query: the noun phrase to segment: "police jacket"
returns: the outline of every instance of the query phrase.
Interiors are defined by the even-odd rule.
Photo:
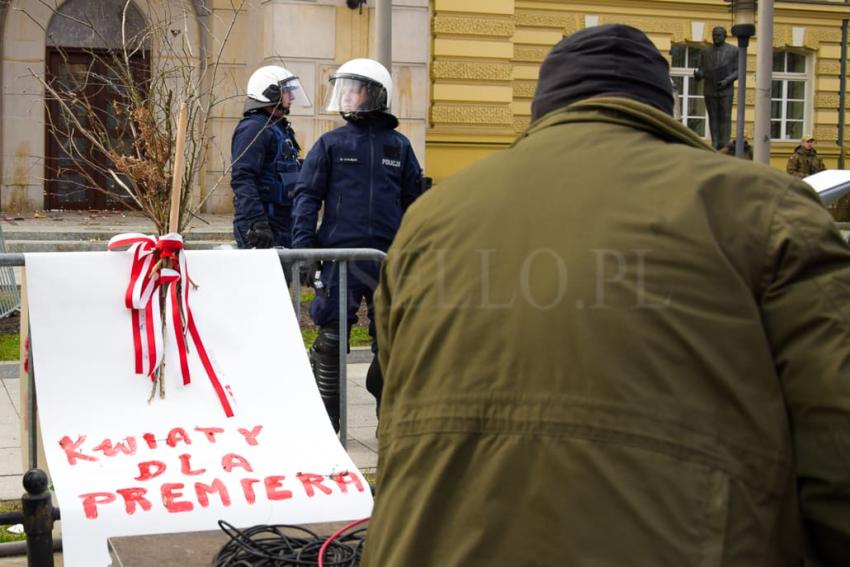
[[[395,129],[399,123],[393,115],[382,113],[372,113],[321,136],[306,157],[295,189],[293,215],[293,248],[311,248],[369,247],[386,250],[394,237],[404,211],[421,194],[421,169],[409,140]],[[324,202],[325,208],[320,230],[316,231],[318,212]]]
[[[233,134],[231,149],[232,160],[231,185],[234,197],[234,221],[252,222],[277,215],[288,218],[291,210],[291,199],[289,195],[294,188],[300,166],[298,156],[300,147],[295,139],[294,133],[286,118],[276,121],[263,111],[256,110],[246,114],[238,124]]]

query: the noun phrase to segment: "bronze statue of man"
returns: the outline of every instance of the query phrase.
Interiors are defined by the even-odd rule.
[[[738,74],[738,48],[726,43],[727,32],[723,27],[718,26],[713,29],[712,34],[713,46],[703,49],[700,56],[700,62],[694,73],[695,80],[704,80],[703,91],[705,103],[707,107],[712,144],[715,149],[723,149],[730,139],[733,93],[733,87]]]

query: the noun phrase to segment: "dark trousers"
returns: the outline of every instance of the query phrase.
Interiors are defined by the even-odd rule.
[[[372,261],[364,262],[349,262],[347,272],[348,287],[346,313],[348,329],[357,321],[357,315],[361,302],[365,298],[370,319],[369,326],[369,333],[372,338],[372,351],[377,353],[377,346],[375,340],[375,329],[373,317],[373,296],[378,280],[380,263]],[[318,327],[326,327],[339,322],[339,276],[338,263],[326,262],[322,266],[321,276],[322,288],[317,290],[316,297],[311,304],[310,309],[311,318]]]
[[[376,340],[373,298],[379,275],[380,263],[372,261],[364,262],[349,262],[347,272],[346,327],[345,340],[348,341],[350,329],[357,321],[357,315],[362,299],[366,300],[369,322],[368,331],[372,339],[371,350],[375,356],[368,370],[366,384],[367,389],[376,399],[377,404],[376,411],[379,413],[383,383],[383,379],[377,361],[378,346]],[[334,331],[339,325],[340,313],[339,291],[340,287],[338,263],[325,262],[321,271],[321,288],[316,290],[316,297],[310,305],[310,314],[314,324],[321,328],[332,327]]]
[[[730,140],[732,103],[733,99],[732,94],[721,96],[712,96],[706,95],[704,98],[708,113],[709,125],[712,140],[712,144],[715,149],[723,149]]]

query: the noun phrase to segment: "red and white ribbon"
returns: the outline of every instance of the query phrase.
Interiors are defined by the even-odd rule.
[[[194,343],[200,360],[226,415],[232,418],[233,412],[226,394],[214,370],[197,329],[189,303],[189,288],[191,284],[181,234],[170,233],[160,237],[134,233],[125,233],[114,236],[108,243],[108,250],[115,251],[127,248],[133,257],[129,282],[125,294],[125,305],[131,312],[136,374],[146,375],[153,381],[163,358],[163,329],[158,288],[166,285],[166,296],[170,308],[166,323],[175,338],[184,386],[190,383],[186,335],[188,333]],[[170,260],[171,268],[162,267],[165,260]]]

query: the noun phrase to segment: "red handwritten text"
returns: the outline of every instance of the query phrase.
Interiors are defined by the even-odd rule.
[[[120,441],[106,438],[90,448],[84,447],[88,438],[84,435],[78,435],[76,441],[65,435],[59,441],[59,445],[63,450],[70,465],[78,465],[81,461],[96,462],[104,458],[111,458],[123,455],[130,456],[137,454],[138,442],[135,436],[129,436]],[[193,443],[193,438],[185,428],[175,427],[168,431],[164,438],[167,446],[173,448],[180,444],[188,446]],[[243,439],[247,446],[258,446],[258,437],[262,431],[263,425],[257,425],[250,429],[238,428],[229,434],[237,434]],[[216,444],[217,436],[228,434],[222,427],[195,427],[194,431],[201,434],[198,438],[205,440],[208,444]],[[149,450],[160,450],[160,438],[149,432],[140,436]],[[245,466],[234,462],[233,466]],[[102,453],[100,457],[94,454],[96,452]]]
[[[354,486],[359,493],[365,490],[363,484],[357,475],[349,472],[342,472],[327,476],[311,473],[300,473],[296,475],[297,482],[287,485],[287,477],[283,475],[270,475],[261,479],[253,478],[243,478],[238,480],[238,487],[231,489],[223,479],[214,478],[209,482],[196,482],[188,485],[178,482],[167,482],[154,489],[154,494],[158,493],[158,500],[149,496],[152,491],[147,488],[138,486],[118,489],[113,492],[96,492],[80,494],[85,517],[89,519],[97,519],[102,508],[121,499],[125,514],[130,515],[151,510],[158,501],[167,512],[174,514],[192,511],[196,505],[206,508],[211,505],[211,495],[216,495],[222,507],[231,507],[232,499],[231,492],[240,493],[245,502],[252,506],[257,500],[255,485],[262,483],[264,497],[269,501],[277,501],[288,500],[302,494],[308,498],[314,498],[321,494],[331,496],[335,491],[341,494],[348,494],[348,486]]]

